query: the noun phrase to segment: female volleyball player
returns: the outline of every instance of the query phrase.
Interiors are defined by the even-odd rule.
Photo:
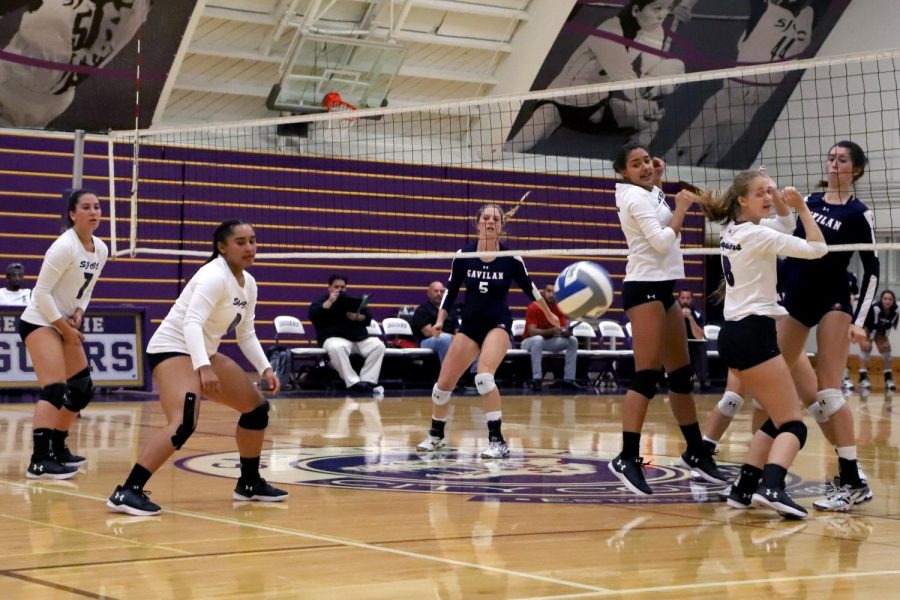
[[[891,369],[892,359],[892,348],[888,337],[890,329],[896,329],[898,325],[898,311],[894,292],[890,290],[884,290],[881,294],[880,299],[871,305],[865,320],[864,326],[867,338],[860,342],[859,365],[859,375],[861,388],[867,389],[871,387],[868,377],[868,363],[871,353],[873,340],[883,359],[885,386],[886,391],[893,391],[897,388],[894,383]]]
[[[693,202],[694,195],[684,191],[676,195],[674,212],[670,210],[660,186],[665,163],[651,157],[644,147],[634,143],[626,143],[614,159],[614,168],[626,181],[616,184],[616,205],[629,250],[625,279],[622,290],[623,306],[632,325],[635,374],[624,399],[622,452],[609,463],[609,468],[630,491],[643,495],[653,494],[643,474],[643,461],[639,454],[641,433],[649,402],[656,395],[666,367],[671,408],[687,442],[687,450],[681,457],[682,462],[691,468],[694,475],[715,483],[725,482],[708,449],[703,443],[693,397],[693,381],[682,311],[672,295],[676,281],[685,276],[680,245],[680,235],[685,215]]]
[[[200,407],[197,401],[201,393],[210,399],[235,409],[241,413],[235,435],[240,457],[241,474],[233,494],[235,500],[281,501],[287,498],[287,493],[268,484],[259,474],[260,454],[268,418],[269,406],[240,366],[217,350],[223,336],[234,329],[242,352],[268,385],[273,395],[278,392],[280,385],[253,330],[257,295],[256,281],[245,269],[253,264],[256,253],[256,239],[253,227],[241,221],[231,220],[220,224],[214,232],[212,257],[193,276],[148,344],[147,354],[168,424],[150,439],[123,485],[117,486],[106,505],[113,510],[139,516],[159,515],[160,507],[151,501],[143,488],[153,473],[178,449],[186,442],[196,427]]]
[[[461,316],[461,325],[448,350],[432,393],[433,409],[432,423],[428,436],[416,449],[423,452],[434,452],[446,447],[445,427],[452,391],[460,377],[478,356],[475,384],[481,398],[489,435],[489,447],[480,454],[484,459],[496,459],[508,456],[509,450],[501,432],[501,398],[493,377],[510,346],[511,315],[507,299],[510,286],[514,281],[540,307],[548,321],[556,328],[561,324],[532,282],[521,257],[453,258],[449,282],[433,328],[435,336],[440,335],[449,308],[453,306],[461,285],[467,289]],[[489,204],[479,208],[476,223],[479,240],[459,252],[490,252],[506,250],[501,241],[506,218],[500,206]]]
[[[86,458],[72,454],[66,444],[66,437],[78,414],[93,398],[93,386],[80,328],[95,285],[108,257],[108,249],[104,242],[93,235],[101,221],[101,206],[95,193],[80,188],[70,194],[67,206],[67,228],[47,250],[30,302],[20,317],[19,332],[29,353],[41,390],[34,410],[33,425],[33,452],[26,474],[27,478],[48,479],[65,479],[73,477]]]
[[[794,502],[783,488],[786,474],[796,455],[805,443],[807,431],[802,419],[797,391],[790,383],[791,373],[779,350],[775,319],[787,311],[776,302],[777,255],[806,259],[820,258],[827,252],[824,237],[805,202],[794,188],[786,188],[783,193],[785,203],[796,210],[806,232],[805,240],[760,223],[770,215],[773,201],[768,178],[757,171],[746,171],[737,175],[731,187],[723,194],[702,193],[697,200],[707,217],[725,225],[720,240],[725,286],[724,324],[718,338],[719,353],[727,367],[737,375],[743,386],[751,389],[770,417],[754,435],[746,461],[728,499],[730,506],[747,507],[752,503],[772,508],[784,517],[801,518],[806,517],[807,510]]]
[[[866,336],[863,326],[867,312],[860,308],[870,306],[876,292],[879,273],[879,262],[875,251],[861,251],[859,255],[863,266],[859,300],[854,311],[850,306],[847,271],[852,252],[835,252],[813,261],[785,259],[782,270],[783,304],[789,315],[778,322],[778,342],[793,375],[802,400],[836,450],[839,460],[839,483],[824,499],[813,503],[817,509],[845,511],[854,505],[872,499],[872,493],[859,470],[852,412],[841,391],[841,381],[849,350],[849,340],[864,341]],[[821,183],[826,191],[811,194],[805,202],[822,230],[827,244],[874,243],[872,213],[853,193],[854,183],[864,174],[867,160],[863,149],[853,141],[837,142],[828,152],[825,165],[827,179]],[[815,371],[806,355],[805,344],[812,327],[816,327],[817,349]],[[794,234],[803,237],[805,224],[801,221]]]
[[[601,23],[598,28],[600,35],[588,35],[547,88],[551,89],[669,75],[684,74],[684,63],[680,60],[661,56],[670,41],[662,24],[673,11],[674,0],[629,0],[614,17]],[[530,118],[507,145],[513,151],[527,151],[551,134],[565,122],[582,129],[600,127],[601,122],[610,121],[614,126],[636,130],[640,136],[665,115],[660,100],[677,89],[674,85],[644,87],[611,93],[588,93],[568,98],[565,104],[551,100],[538,102]],[[683,16],[687,16],[688,10],[681,10]],[[646,48],[658,50],[648,52]]]

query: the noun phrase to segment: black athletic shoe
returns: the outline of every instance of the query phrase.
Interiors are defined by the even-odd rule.
[[[756,506],[766,507],[776,511],[781,517],[801,519],[806,517],[808,512],[805,508],[794,502],[784,488],[770,488],[761,483],[752,496],[752,504]]]
[[[78,467],[64,465],[52,457],[47,457],[40,459],[36,459],[33,457],[26,471],[26,477],[30,479],[42,479],[59,480],[68,479],[74,476],[78,472]]]
[[[644,468],[648,463],[643,463],[643,457],[625,458],[620,454],[608,463],[609,470],[632,492],[639,495],[652,495],[652,490],[647,483],[643,472]]]
[[[86,458],[72,453],[66,444],[60,449],[54,449],[54,456],[56,460],[64,465],[72,467],[78,467],[86,463]]]
[[[695,454],[690,451],[686,451],[680,458],[681,465],[691,469],[690,474],[692,478],[700,478],[711,483],[724,484],[728,483],[727,477],[719,471],[715,461],[711,454]]]
[[[724,489],[728,491],[726,502],[729,507],[742,510],[752,508],[752,493],[744,493],[740,491],[736,482]]]
[[[261,478],[254,483],[246,483],[239,479],[233,494],[233,499],[244,501],[279,502],[288,498],[288,492],[276,488],[267,483],[264,479]]]
[[[149,500],[149,492],[142,490],[131,488],[126,488],[120,485],[115,490],[106,503],[109,508],[115,511],[137,516],[151,516],[158,515],[161,511],[160,506],[154,503]]]

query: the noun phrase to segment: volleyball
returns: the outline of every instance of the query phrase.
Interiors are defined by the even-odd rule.
[[[568,266],[560,273],[555,282],[554,287],[557,304],[562,312],[572,319],[592,319],[599,318],[607,311],[613,300],[613,288],[612,281],[607,271],[598,264],[588,261],[581,261]]]

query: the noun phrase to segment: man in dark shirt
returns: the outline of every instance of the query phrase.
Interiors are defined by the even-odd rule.
[[[363,393],[370,392],[383,393],[383,388],[377,385],[385,350],[384,343],[376,337],[370,337],[366,328],[373,320],[366,307],[359,311],[360,300],[346,297],[347,278],[341,275],[330,275],[328,282],[328,293],[312,303],[310,307],[309,318],[315,328],[318,344],[326,350],[332,366],[340,375],[349,391]],[[350,362],[350,357],[353,353],[362,355],[366,360],[359,375],[354,371]]]
[[[416,340],[420,347],[431,349],[437,353],[439,361],[443,361],[458,327],[458,322],[455,308],[451,309],[444,322],[443,331],[435,338],[432,326],[437,321],[438,311],[446,289],[441,281],[433,281],[427,291],[428,301],[418,306],[413,314],[411,325]]]
[[[692,292],[688,290],[681,290],[678,295],[678,300],[681,307],[685,322],[691,365],[696,378],[700,383],[701,390],[708,391],[711,387],[708,375],[708,363],[706,339],[703,328],[705,323],[702,313],[692,306],[693,298]]]

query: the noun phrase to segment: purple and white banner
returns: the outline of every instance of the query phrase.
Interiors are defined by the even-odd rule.
[[[147,382],[144,363],[145,359],[144,346],[145,318],[143,309],[102,309],[94,311],[89,310],[84,317],[82,330],[85,336],[84,346],[94,384],[99,387],[124,387],[143,388]],[[19,307],[0,307],[0,388],[34,388],[38,385],[30,357],[18,331],[19,316],[23,309]]]
[[[815,56],[822,43],[852,0],[580,0],[564,25],[535,80],[531,90],[544,90],[652,77],[675,77],[684,73],[770,63]],[[505,145],[513,151],[610,159],[625,141],[636,141],[673,164],[744,169],[753,161],[802,74],[793,72],[745,80],[733,79],[725,81],[649,86],[632,90],[585,94],[524,104]]]
[[[136,90],[140,87],[139,127],[148,127],[176,52],[195,4],[194,0],[5,0],[0,5],[0,127],[17,127],[96,131],[133,128],[136,114]],[[142,38],[141,53],[137,53],[137,39]],[[139,62],[141,77],[136,79]]]

